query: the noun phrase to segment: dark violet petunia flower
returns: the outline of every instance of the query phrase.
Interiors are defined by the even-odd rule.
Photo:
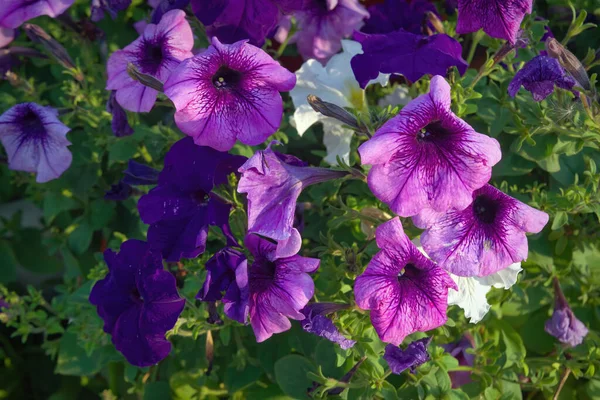
[[[552,57],[539,55],[528,62],[516,73],[508,88],[508,93],[514,98],[522,86],[532,94],[535,101],[542,101],[553,92],[555,86],[568,90],[571,90],[577,83],[575,79],[565,71],[558,61]]]
[[[463,209],[471,203],[473,191],[485,185],[491,176],[491,169],[501,158],[500,144],[494,139],[474,131],[472,127],[452,113],[450,87],[441,76],[434,76],[431,81],[429,93],[421,95],[404,107],[398,115],[384,124],[371,139],[359,147],[362,164],[373,164],[368,176],[368,183],[371,191],[397,214],[404,217],[416,215],[424,209],[429,208],[440,211],[445,211],[450,208]]]
[[[472,193],[472,204],[461,211],[453,210],[437,213],[426,210],[412,219],[417,227],[426,229],[421,236],[422,246],[431,259],[453,274],[464,277],[487,276],[526,259],[528,254],[528,247],[526,232],[537,233],[541,231],[548,221],[548,215],[516,200],[488,184]]]
[[[106,107],[107,112],[112,113],[112,118],[111,127],[113,132],[115,136],[120,137],[132,135],[134,132],[128,121],[126,112],[125,111],[116,100],[116,91],[112,90],[110,94]]]
[[[305,60],[313,58],[325,64],[329,58],[335,54],[342,48],[341,40],[351,35],[353,31],[359,29],[369,14],[363,6],[356,0],[305,0],[303,10],[297,13],[298,29],[295,38],[299,52]]]
[[[230,247],[226,247],[218,252],[206,262],[207,276],[202,288],[196,296],[196,298],[202,301],[211,302],[222,300],[225,305],[224,312],[228,317],[241,323],[246,323],[248,316],[248,293],[247,270],[247,261],[245,256],[239,251]]]
[[[555,308],[550,320],[546,321],[545,326],[545,331],[556,338],[562,343],[571,347],[574,347],[582,343],[584,338],[588,333],[588,329],[581,321],[577,319],[570,307],[561,289],[557,278],[555,277],[553,282],[555,291]]]
[[[117,184],[113,184],[109,190],[104,194],[104,200],[121,201],[125,200],[130,197],[133,192],[133,188],[128,184],[124,183],[123,181],[119,181]]]
[[[431,337],[426,337],[410,343],[405,350],[402,349],[392,344],[388,344],[385,348],[385,352],[383,358],[386,360],[393,374],[400,374],[408,368],[413,374],[416,372],[416,368],[430,359],[427,348],[432,339]]]
[[[250,321],[258,343],[262,342],[276,333],[280,333],[290,329],[291,325],[289,318],[302,321],[305,317],[301,311],[312,297],[314,293],[314,284],[309,274],[316,271],[319,266],[320,260],[312,258],[302,257],[296,254],[300,248],[300,243],[283,256],[278,255],[279,250],[276,245],[256,235],[248,234],[245,240],[245,245],[254,257],[254,261],[248,270],[249,304]]]
[[[371,321],[381,340],[398,346],[406,336],[415,332],[437,328],[446,322],[447,299],[449,288],[459,290],[446,271],[439,267],[423,255],[405,234],[399,219],[395,218],[379,226],[376,232],[376,242],[381,250],[372,258],[363,274],[356,279],[354,290],[357,306],[366,310],[371,310]]]
[[[191,0],[162,0],[155,8],[151,15],[151,23],[158,24],[162,18],[164,14],[172,10],[179,9],[184,10],[189,4]]]
[[[456,30],[460,35],[477,31],[482,28],[486,33],[492,37],[506,40],[513,44],[517,41],[517,34],[524,16],[531,13],[533,0],[458,0],[458,20]]]
[[[25,22],[34,18],[44,15],[52,17],[56,17],[61,14],[71,6],[75,0],[2,0],[0,7],[0,27],[11,28],[17,28]]]
[[[361,87],[365,88],[369,81],[376,78],[381,73],[388,73],[401,74],[411,81],[415,82],[427,74],[445,75],[450,66],[456,66],[461,74],[464,74],[467,68],[467,63],[462,57],[462,48],[459,42],[445,34],[438,34],[430,36],[418,35],[400,30],[386,34],[367,34],[355,32],[354,39],[361,43],[363,48],[363,54],[359,54],[353,57],[351,64],[355,76]]]
[[[459,341],[442,346],[448,353],[458,361],[459,366],[467,366],[474,367],[475,355],[468,352],[465,350],[473,348],[472,339],[466,336]],[[450,371],[449,373],[452,384],[452,388],[457,388],[468,383],[472,382],[470,371]]]
[[[111,55],[107,64],[108,80],[106,90],[117,90],[116,99],[123,108],[135,112],[147,112],[151,110],[156,100],[158,91],[144,85],[130,77],[127,71],[127,63],[132,63],[141,73],[149,75],[163,82],[167,80],[173,70],[184,60],[192,56],[193,36],[190,26],[185,17],[185,12],[181,10],[173,10],[165,14],[158,25],[148,24],[140,37],[122,50],[118,50]]]
[[[46,107],[33,103],[23,103],[14,106],[0,116],[0,139],[6,150],[8,157],[9,169],[37,173],[36,182],[43,183],[57,178],[71,165],[72,155],[67,147],[71,144],[66,138],[66,134],[71,130],[58,119],[58,112],[50,107]]]
[[[238,192],[247,194],[248,202],[248,232],[258,234],[276,240],[288,240],[293,234],[293,225],[297,199],[304,188],[310,185],[343,177],[348,173],[341,171],[334,171],[326,168],[310,167],[294,156],[281,154],[271,149],[272,142],[266,150],[256,152],[238,171],[242,174],[238,187]]]
[[[326,317],[327,314],[349,308],[349,305],[332,303],[312,303],[303,308],[301,311],[305,318],[301,322],[302,328],[308,332],[327,339],[337,344],[344,350],[353,347],[356,341],[345,338],[339,331],[330,319]]]
[[[138,203],[138,209],[143,222],[150,225],[148,232],[148,241],[153,248],[160,250],[167,261],[177,262],[182,258],[193,258],[204,252],[208,233],[209,225],[218,226],[226,237],[229,245],[238,245],[229,228],[230,205],[223,202],[211,193],[213,187],[227,182],[227,176],[232,172],[236,171],[246,158],[216,151],[212,148],[194,145],[192,138],[183,138],[173,145],[165,157],[164,167],[159,176],[158,185],[147,194],[141,197]]]
[[[415,34],[419,34],[423,33],[423,26],[426,19],[426,13],[429,11],[437,14],[436,6],[427,0],[385,0],[385,2],[373,5],[368,8],[370,16],[360,31],[369,34],[380,33],[384,34],[402,29]]]
[[[266,37],[273,32],[282,16],[301,9],[304,0],[232,0],[228,1],[202,0],[191,0],[192,10],[197,17],[206,27],[208,37],[217,37],[222,43],[232,43],[247,39],[254,45],[259,46],[263,45]]]
[[[160,171],[157,170],[144,164],[139,163],[133,160],[129,160],[127,169],[123,172],[125,176],[122,181],[127,184],[134,186],[141,185],[153,185],[158,183],[158,179]]]
[[[281,66],[264,51],[243,41],[230,45],[222,44],[214,37],[211,46],[205,51],[183,62],[164,85],[165,94],[172,100],[176,107],[175,120],[178,127],[186,134],[193,137],[196,144],[211,147],[220,151],[230,151],[238,138],[243,144],[254,145],[261,144],[279,128],[283,112],[283,100],[278,92],[289,91],[295,86],[296,76]]]
[[[105,17],[105,13],[108,13],[112,19],[116,18],[118,12],[126,10],[131,4],[131,0],[92,0],[91,11],[91,21],[97,22],[101,20]]]
[[[96,306],[98,314],[104,321],[104,331],[111,335],[113,343],[132,365],[143,367],[156,364],[170,353],[171,343],[165,339],[165,333],[174,326],[185,305],[185,300],[178,295],[175,277],[164,270],[160,255],[151,251],[147,243],[136,240],[128,240],[122,244],[119,254],[107,249],[103,254],[109,270],[108,275],[93,286],[89,299],[90,303]]]

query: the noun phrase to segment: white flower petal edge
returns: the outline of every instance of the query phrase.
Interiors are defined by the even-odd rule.
[[[407,105],[412,99],[410,96],[408,88],[404,86],[400,85],[395,85],[392,92],[382,98],[378,102],[378,106],[383,108],[384,107],[390,106]]]
[[[483,277],[476,278],[483,284],[492,286],[496,288],[500,288],[509,289],[516,283],[518,276],[519,272],[522,270],[520,261],[519,263],[515,263],[502,270],[501,270],[496,273]]]
[[[349,158],[351,143],[354,132],[350,129],[344,128],[342,124],[332,119],[327,119],[322,121],[324,134],[323,141],[327,151],[327,156],[323,159],[330,164],[335,165],[337,164],[337,156],[339,156],[344,162],[349,163]]]

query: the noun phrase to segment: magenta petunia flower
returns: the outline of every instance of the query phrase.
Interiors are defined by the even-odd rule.
[[[293,225],[297,199],[304,188],[310,185],[342,177],[348,173],[341,171],[334,171],[326,168],[310,167],[294,156],[286,155],[273,151],[270,144],[266,150],[256,152],[238,171],[242,174],[238,187],[238,192],[247,193],[248,203],[248,232],[258,234],[276,240],[288,240],[295,230]]]
[[[71,6],[75,0],[2,0],[2,4],[0,4],[0,27],[11,28],[17,28],[25,22],[34,18],[44,15],[55,17],[61,14]]]
[[[279,128],[283,112],[283,102],[279,92],[291,90],[295,86],[296,76],[281,66],[264,51],[243,41],[237,42],[231,45],[222,44],[217,38],[213,38],[212,45],[205,51],[183,62],[164,85],[165,94],[172,100],[176,107],[175,120],[178,127],[186,134],[193,137],[196,144],[211,147],[220,151],[229,151],[238,139],[244,144],[257,145],[263,142]]]
[[[512,264],[526,260],[528,253],[526,232],[539,233],[550,219],[547,214],[522,203],[490,185],[486,185],[473,193],[471,205],[460,211],[454,210],[437,213],[426,210],[413,219],[416,226],[426,229],[421,236],[421,242],[426,253],[437,263],[451,273],[462,277],[486,276],[506,268]]]
[[[473,191],[483,186],[491,178],[491,169],[501,158],[500,144],[494,139],[476,132],[472,127],[452,113],[450,108],[451,102],[450,85],[440,76],[436,76],[431,79],[430,92],[415,99],[403,108],[399,114],[381,127],[370,140],[360,146],[359,151],[362,163],[373,165],[368,176],[368,184],[375,196],[390,206],[395,213],[404,217],[416,215],[427,207],[439,211],[444,211],[450,208],[463,209],[471,203]]]
[[[314,293],[314,283],[309,274],[316,271],[319,266],[320,260],[296,255],[300,248],[300,243],[285,256],[281,257],[277,255],[278,250],[276,245],[255,235],[251,234],[246,236],[245,245],[255,258],[248,271],[249,301],[249,312],[251,324],[258,342],[262,342],[276,333],[280,333],[290,329],[291,325],[289,319],[302,320],[306,317],[301,311],[312,297]]]
[[[418,331],[424,331],[441,326],[446,322],[448,288],[459,290],[447,272],[425,257],[404,233],[400,220],[397,217],[379,226],[376,231],[376,242],[380,250],[371,260],[363,274],[356,279],[354,290],[357,306],[366,310],[371,310],[371,321],[381,340],[398,346],[406,336]]]
[[[72,155],[67,147],[71,144],[66,138],[66,134],[71,130],[58,119],[58,113],[54,108],[41,106],[35,103],[24,103],[14,106],[0,116],[0,140],[5,148],[8,156],[9,169],[37,173],[36,182],[43,183],[57,178],[71,165]]]
[[[341,310],[350,308],[350,306],[346,304],[330,303],[311,303],[302,309],[301,312],[305,317],[301,322],[303,330],[313,334],[327,339],[332,342],[337,344],[343,349],[348,349],[354,346],[356,341],[348,339],[342,335],[333,323],[326,315]]]
[[[158,25],[148,24],[140,37],[122,50],[118,50],[110,56],[107,65],[108,78],[106,90],[116,90],[116,99],[123,108],[135,112],[150,112],[156,100],[158,91],[148,87],[132,79],[127,72],[127,63],[132,63],[143,73],[151,76],[162,82],[166,81],[175,68],[184,60],[192,56],[193,36],[190,26],[185,17],[185,12],[180,10],[173,10],[165,14]]]
[[[458,12],[457,33],[464,34],[477,31],[482,28],[486,33],[492,37],[506,40],[513,44],[517,41],[517,34],[524,16],[531,13],[533,0],[458,0]]]
[[[555,276],[553,283],[555,291],[555,307],[551,319],[546,321],[545,326],[545,331],[556,338],[562,343],[570,347],[574,347],[582,343],[584,338],[588,333],[588,328],[575,316],[568,303],[563,293],[557,278]]]
[[[356,0],[306,0],[302,11],[297,13],[298,29],[295,38],[298,50],[304,59],[314,58],[324,64],[332,56],[342,48],[341,40],[351,35],[353,31],[359,29],[369,14],[363,6]]]
[[[379,33],[388,33],[401,29],[416,34],[422,34],[427,11],[438,15],[435,5],[427,0],[385,0],[385,2],[373,5],[368,8],[370,16],[360,31],[368,34]]]
[[[142,367],[156,364],[170,353],[171,343],[165,339],[165,333],[174,326],[185,305],[185,300],[179,296],[174,275],[164,270],[160,254],[152,252],[147,243],[137,240],[128,240],[122,244],[118,254],[109,249],[103,254],[109,270],[108,275],[94,285],[89,297],[90,303],[96,306],[98,314],[104,321],[104,331],[112,336],[112,341],[118,351],[122,353],[131,364]]]
[[[526,63],[515,75],[508,87],[508,93],[514,98],[522,86],[532,94],[535,101],[542,101],[553,92],[555,86],[568,90],[571,90],[577,84],[576,80],[563,69],[558,60],[551,57],[539,55]]]
[[[390,367],[393,374],[400,374],[408,368],[414,374],[417,367],[428,361],[431,358],[426,350],[432,339],[431,337],[426,337],[412,342],[404,350],[392,344],[388,344],[385,348],[384,358]]]

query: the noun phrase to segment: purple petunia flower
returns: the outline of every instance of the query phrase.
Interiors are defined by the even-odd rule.
[[[405,370],[410,368],[410,369],[413,374],[416,372],[416,368],[430,359],[427,348],[433,338],[430,337],[426,337],[410,343],[405,350],[400,348],[395,345],[389,344],[385,347],[385,352],[383,357],[390,367],[393,374],[400,374]]]
[[[552,57],[539,55],[528,62],[516,73],[508,88],[508,93],[513,97],[515,97],[522,85],[527,90],[531,92],[535,101],[542,101],[553,92],[555,86],[568,90],[571,90],[577,83],[575,79],[565,71],[558,61]]]
[[[371,321],[381,340],[398,346],[407,335],[419,331],[425,331],[443,325],[446,321],[448,289],[458,290],[457,286],[446,272],[424,256],[405,234],[399,219],[395,218],[379,226],[376,232],[376,242],[381,250],[373,257],[363,274],[356,279],[354,290],[357,306],[366,310],[371,310]]]
[[[301,322],[302,328],[308,332],[327,339],[334,343],[336,343],[344,350],[353,347],[356,341],[345,338],[338,330],[331,320],[325,316],[326,315],[337,311],[349,308],[349,305],[345,304],[327,303],[312,303],[303,308],[301,311],[305,318]]]
[[[295,36],[296,41],[299,52],[305,60],[313,58],[325,64],[329,58],[335,54],[342,48],[341,40],[351,35],[353,31],[359,29],[369,14],[363,6],[356,0],[306,0],[302,11],[297,13],[298,31]]]
[[[148,241],[153,248],[160,250],[167,261],[179,261],[180,257],[193,258],[204,252],[208,233],[209,225],[220,227],[230,245],[238,245],[230,230],[229,221],[230,206],[211,194],[213,187],[227,182],[227,177],[231,172],[236,171],[246,158],[216,151],[210,147],[196,146],[191,138],[184,138],[173,145],[165,157],[164,167],[159,176],[158,185],[147,194],[141,197],[138,203],[138,209],[142,220],[150,226],[148,232]]]
[[[106,90],[117,90],[116,99],[123,108],[135,112],[147,112],[151,110],[156,100],[158,91],[148,87],[130,77],[127,71],[127,63],[132,63],[143,73],[151,76],[163,82],[168,78],[173,70],[184,60],[192,56],[193,36],[190,26],[185,17],[185,12],[180,10],[173,10],[165,14],[158,25],[148,24],[140,37],[122,50],[117,51],[110,56],[107,65],[108,78]]]
[[[309,274],[316,271],[319,266],[320,260],[296,255],[300,248],[300,243],[284,255],[278,255],[279,250],[276,245],[256,235],[251,234],[246,236],[245,244],[254,257],[254,261],[248,271],[249,303],[250,322],[258,342],[262,342],[276,333],[280,333],[290,329],[291,324],[288,318],[302,321],[305,317],[301,311],[312,297],[314,293],[314,284]]]
[[[231,45],[221,44],[217,38],[213,38],[212,45],[205,51],[183,62],[164,85],[165,93],[176,106],[175,123],[185,133],[193,137],[196,144],[211,147],[220,151],[229,151],[238,139],[244,144],[259,145],[278,129],[283,113],[283,100],[278,92],[291,90],[295,86],[296,76],[281,66],[264,51],[243,41],[237,42]]]
[[[425,74],[444,75],[451,66],[456,66],[461,74],[464,74],[467,68],[467,63],[462,57],[462,48],[459,42],[446,34],[438,34],[430,36],[418,35],[400,30],[386,34],[367,34],[355,32],[354,39],[361,43],[363,48],[363,54],[359,54],[353,57],[351,64],[355,76],[361,87],[365,88],[369,81],[375,78],[381,73],[390,73],[401,74],[411,81],[416,82]]]
[[[556,338],[564,344],[569,346],[574,347],[582,343],[584,338],[588,333],[588,329],[581,321],[577,319],[570,307],[561,289],[557,278],[555,277],[553,281],[555,292],[555,308],[552,316],[550,320],[546,321],[545,326],[545,331]]]
[[[116,18],[118,12],[126,10],[131,4],[131,0],[92,0],[91,9],[91,21],[97,22],[101,20],[105,17],[105,11],[110,15],[112,19]]]
[[[134,186],[143,185],[154,185],[158,183],[158,178],[160,173],[161,172],[157,170],[144,164],[139,163],[131,159],[128,161],[128,165],[127,169],[123,172],[125,176],[122,181],[127,184]]]
[[[112,184],[110,188],[104,195],[105,200],[117,201],[121,201],[125,200],[130,197],[133,192],[131,185],[124,183],[122,180],[115,184]]]
[[[151,15],[151,23],[158,24],[164,15],[170,11],[178,9],[183,10],[190,4],[190,0],[162,0],[155,8]]]
[[[171,343],[165,339],[165,333],[174,326],[185,305],[185,299],[181,298],[177,291],[175,278],[168,272],[163,270],[160,254],[152,252],[147,243],[136,240],[128,240],[122,244],[118,254],[110,250],[105,251],[104,255],[109,271],[108,275],[93,286],[89,299],[90,303],[96,306],[98,314],[104,321],[104,331],[110,334],[116,349],[122,353],[131,364],[141,367],[156,364],[170,353]]]
[[[50,107],[46,107],[33,103],[23,103],[14,106],[0,116],[0,140],[4,146],[8,155],[9,169],[37,173],[36,182],[43,183],[57,178],[72,164],[72,153],[66,148],[71,144],[66,138],[66,134],[71,130],[58,119],[58,112]]]
[[[126,112],[125,111],[116,100],[116,91],[111,91],[106,107],[107,112],[112,113],[112,118],[111,127],[113,132],[115,136],[120,137],[132,135],[134,132],[128,121]]]
[[[416,215],[424,209],[429,208],[440,211],[445,211],[450,208],[463,209],[472,202],[472,192],[484,185],[491,178],[491,167],[501,159],[500,144],[494,139],[476,132],[472,127],[452,113],[450,108],[451,102],[450,85],[440,76],[434,76],[431,81],[429,94],[424,94],[413,100],[401,110],[399,114],[384,124],[370,140],[360,146],[358,150],[363,164],[373,164],[368,176],[368,183],[371,191],[397,214],[404,217]]]
[[[458,0],[458,20],[456,29],[457,33],[464,34],[477,31],[482,28],[491,37],[508,40],[513,45],[516,41],[518,31],[525,14],[531,14],[533,0]]]
[[[44,15],[52,17],[56,17],[61,14],[71,6],[75,0],[2,0],[0,7],[0,27],[11,28],[17,28],[25,22],[34,18]]]
[[[279,153],[271,150],[272,142],[266,150],[256,152],[238,171],[242,174],[238,187],[238,192],[247,193],[248,203],[248,232],[258,234],[276,240],[288,240],[294,233],[293,223],[297,200],[303,189],[310,185],[343,177],[348,173],[341,171],[334,171],[326,168],[310,167],[296,157]]]
[[[383,33],[388,33],[401,29],[416,34],[422,34],[424,22],[428,11],[438,14],[435,5],[427,0],[385,0],[385,2],[373,5],[368,8],[370,16],[360,31],[368,34]]]
[[[246,323],[248,316],[248,293],[247,270],[247,261],[245,256],[240,251],[227,247],[218,252],[206,262],[207,276],[202,288],[197,295],[196,298],[202,301],[211,302],[222,300],[225,305],[224,312],[228,317],[241,323]]]
[[[15,35],[15,30],[8,28],[2,27],[0,24],[0,48],[4,47],[11,43],[14,39]]]
[[[520,202],[488,184],[472,193],[472,204],[461,211],[453,210],[437,213],[426,210],[413,219],[416,226],[426,229],[421,236],[421,242],[426,253],[436,262],[453,274],[466,277],[490,275],[527,258],[528,250],[526,232],[539,233],[550,219],[547,214]]]
[[[460,341],[442,346],[448,353],[458,361],[459,366],[474,366],[475,359],[475,355],[467,352],[466,350],[473,348],[472,340],[469,336],[465,335]],[[450,371],[449,373],[452,384],[452,388],[457,388],[468,383],[472,382],[470,371]]]

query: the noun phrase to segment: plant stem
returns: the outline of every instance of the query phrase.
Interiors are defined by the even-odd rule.
[[[483,32],[480,30],[473,35],[471,44],[467,58],[467,64],[470,65],[473,59],[478,45],[480,41],[483,37]]]
[[[559,396],[559,395],[565,384],[571,372],[570,368],[566,368],[566,369],[563,374],[561,380],[557,389],[553,397],[553,400],[558,400]]]

